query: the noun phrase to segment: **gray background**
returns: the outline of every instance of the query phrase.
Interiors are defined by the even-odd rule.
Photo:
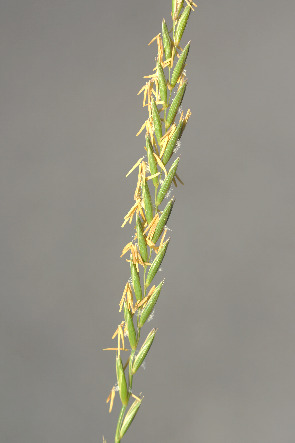
[[[104,402],[115,379],[114,354],[101,349],[112,345],[111,335],[121,318],[116,308],[129,273],[127,264],[118,255],[133,231],[119,228],[131,204],[136,175],[126,180],[124,175],[143,152],[144,136],[134,137],[147,114],[136,94],[154,65],[155,47],[145,45],[160,31],[162,16],[169,20],[170,0],[109,0],[0,0],[1,120],[1,301],[0,320],[1,362],[0,443],[96,443],[104,436],[111,443],[119,406],[118,398],[111,416]],[[192,40],[187,71],[190,82],[183,108],[191,107],[193,114],[182,144],[180,174],[186,185],[174,191],[177,200],[171,220],[172,240],[163,270],[167,281],[152,324],[160,328],[145,368],[135,380],[135,393],[144,393],[144,404],[125,442],[295,443],[294,264],[294,234],[295,216],[294,193],[294,76],[294,0],[201,1],[184,36],[184,42]]]

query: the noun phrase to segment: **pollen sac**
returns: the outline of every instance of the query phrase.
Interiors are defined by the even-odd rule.
[[[152,330],[148,335],[146,339],[140,349],[138,353],[133,362],[132,369],[132,374],[134,375],[140,367],[144,360],[153,342],[155,335],[156,331],[157,330],[153,329]]]
[[[126,379],[121,358],[118,354],[116,360],[116,369],[117,379],[121,401],[124,406],[127,406],[129,398],[129,394],[128,392]]]
[[[163,155],[162,160],[162,161],[165,166],[170,159],[172,155],[175,148],[177,142],[181,136],[183,126],[183,122],[184,121],[180,120],[175,131],[172,135],[168,142]]]
[[[159,206],[165,197],[171,185],[173,179],[176,173],[177,168],[180,158],[178,157],[173,163],[158,193],[156,201],[156,206]]]
[[[137,345],[137,341],[136,334],[133,322],[132,314],[131,313],[127,307],[126,302],[124,305],[124,314],[125,322],[127,326],[128,336],[131,348],[134,350],[136,349]]]
[[[120,430],[120,440],[121,440],[127,431],[136,415],[140,406],[142,402],[142,400],[140,399],[136,399],[131,406],[126,414]]]
[[[170,84],[172,88],[175,86],[178,80],[182,73],[185,66],[186,61],[190,47],[190,42],[189,42],[184,49],[181,54],[177,62],[173,71]]]
[[[159,220],[153,235],[152,240],[155,245],[156,243],[160,237],[169,218],[174,204],[174,199],[171,199],[167,204]]]
[[[180,42],[182,37],[188,20],[190,15],[191,9],[192,8],[188,5],[187,5],[184,10],[179,19],[176,30],[175,35],[175,45],[178,46]]]
[[[166,253],[168,245],[170,240],[168,239],[163,245],[154,259],[149,269],[149,270],[148,274],[146,278],[145,287],[148,287],[151,283],[156,274],[160,267]]]
[[[166,122],[166,128],[167,130],[172,123],[173,123],[178,111],[183,99],[184,94],[186,89],[187,83],[185,82],[179,89],[169,109]]]
[[[140,317],[139,325],[140,329],[145,323],[148,319],[151,314],[158,299],[164,282],[163,280],[156,288],[149,300],[147,304],[143,310]]]
[[[148,261],[148,256],[147,245],[145,236],[143,232],[142,224],[141,223],[140,218],[137,214],[136,219],[136,224],[137,236],[140,254],[144,262],[147,263]]]

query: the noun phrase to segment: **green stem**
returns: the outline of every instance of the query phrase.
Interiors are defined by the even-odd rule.
[[[157,197],[157,189],[159,188],[155,188],[155,212],[158,213],[158,206],[156,205]],[[159,178],[160,180],[161,178],[161,173]],[[165,120],[165,125],[166,123],[166,118]],[[151,250],[150,248],[150,252],[151,254]]]
[[[144,299],[146,295],[146,287],[145,283],[146,277],[146,272],[147,266],[145,266],[144,271],[144,280],[143,278],[144,282],[144,287],[143,292],[144,290],[143,297]]]
[[[133,379],[132,368],[133,360],[136,350],[132,350],[130,355],[129,366],[129,386],[130,394],[132,389]]]
[[[176,24],[175,20],[173,20],[173,42],[175,39],[175,34]]]

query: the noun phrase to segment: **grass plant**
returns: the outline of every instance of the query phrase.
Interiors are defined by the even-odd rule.
[[[129,428],[141,405],[143,398],[135,395],[133,388],[134,377],[144,361],[153,343],[156,333],[155,327],[147,335],[144,330],[162,290],[164,279],[157,286],[153,284],[158,276],[158,272],[167,251],[170,239],[166,239],[168,229],[166,225],[174,206],[174,197],[161,207],[165,199],[169,197],[172,182],[176,187],[178,182],[183,184],[177,173],[180,158],[173,159],[180,145],[180,139],[191,115],[190,109],[184,114],[181,106],[187,87],[187,80],[185,68],[190,46],[190,41],[183,49],[180,45],[189,17],[196,6],[192,0],[172,0],[172,26],[170,31],[165,20],[162,21],[162,32],[152,39],[149,45],[156,41],[157,47],[156,65],[151,75],[145,76],[146,82],[138,94],[143,94],[143,107],[147,107],[148,117],[137,134],[138,136],[145,130],[145,154],[135,164],[125,177],[137,169],[137,181],[134,197],[135,202],[124,218],[123,226],[134,223],[134,237],[123,249],[121,257],[128,255],[126,261],[129,262],[131,276],[125,286],[118,310],[125,316],[112,337],[117,340],[117,346],[105,349],[116,351],[116,370],[117,382],[113,387],[107,400],[110,413],[113,406],[116,391],[119,391],[121,406],[114,438],[115,443],[119,443]],[[123,364],[122,352],[128,351],[129,355]],[[128,336],[130,348],[125,346],[125,336]],[[142,331],[145,336],[144,342],[140,344]]]

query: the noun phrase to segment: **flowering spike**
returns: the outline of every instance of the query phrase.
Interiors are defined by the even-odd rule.
[[[148,109],[146,119],[136,135],[139,136],[144,130],[146,155],[137,160],[128,172],[126,178],[137,169],[136,184],[131,207],[125,216],[122,225],[133,224],[134,229],[131,240],[124,246],[121,255],[130,265],[131,277],[127,280],[119,305],[119,311],[124,310],[124,319],[118,326],[112,337],[117,341],[117,346],[105,350],[116,350],[116,366],[117,384],[112,389],[108,397],[109,411],[113,408],[116,390],[118,389],[122,405],[115,434],[115,443],[120,443],[136,415],[143,399],[132,393],[134,375],[144,363],[155,336],[156,328],[151,330],[140,348],[139,343],[142,327],[153,318],[154,308],[161,292],[164,280],[156,286],[154,280],[161,268],[170,240],[165,238],[169,229],[166,225],[174,204],[174,197],[168,201],[163,211],[158,208],[164,199],[170,196],[172,182],[176,187],[178,182],[182,183],[177,174],[179,157],[168,167],[169,161],[180,145],[180,140],[191,113],[189,109],[184,117],[182,102],[187,86],[185,67],[190,46],[189,42],[183,50],[179,45],[194,5],[193,0],[172,0],[172,26],[170,32],[164,19],[162,23],[162,33],[155,36],[148,45],[156,41],[157,49],[155,65],[150,74],[145,76],[145,83],[137,94],[143,93],[142,105]],[[123,364],[121,350],[131,352]],[[125,339],[127,335],[132,350],[125,348]],[[131,397],[135,399],[128,410],[128,405]],[[129,257],[124,256],[129,252]]]

